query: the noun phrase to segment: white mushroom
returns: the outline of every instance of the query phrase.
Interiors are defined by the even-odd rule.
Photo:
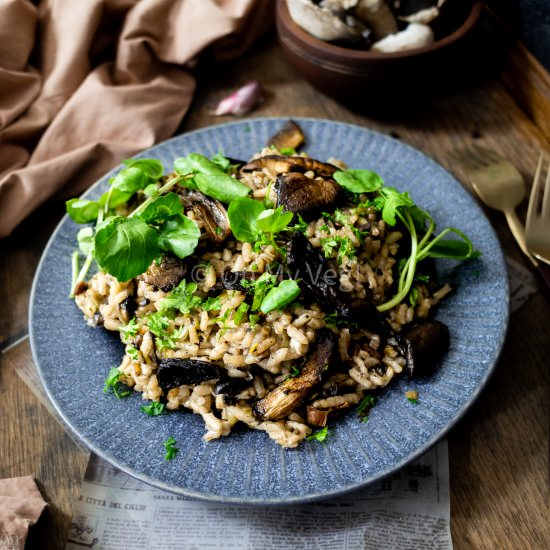
[[[388,53],[401,51],[426,46],[434,41],[434,35],[432,29],[427,25],[416,23],[410,23],[403,31],[389,35],[373,44],[370,50]]]
[[[446,0],[411,0],[407,1],[393,2],[397,12],[397,18],[402,21],[410,23],[416,23],[429,24],[440,15],[440,10]]]
[[[315,4],[310,0],[287,0],[287,4],[290,15],[294,22],[312,35],[324,41],[347,41],[356,42],[361,40],[361,34],[347,25],[334,13],[329,9]]]

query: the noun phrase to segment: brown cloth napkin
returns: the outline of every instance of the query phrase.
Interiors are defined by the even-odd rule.
[[[0,479],[0,548],[16,550],[24,548],[29,527],[38,520],[46,504],[32,476]]]
[[[218,60],[241,55],[272,23],[274,1],[268,0],[43,0],[36,7],[30,0],[0,0],[0,238],[8,235],[16,225],[39,205],[54,196],[64,198],[78,194],[121,160],[171,136],[190,106],[196,82],[189,70],[206,48]]]

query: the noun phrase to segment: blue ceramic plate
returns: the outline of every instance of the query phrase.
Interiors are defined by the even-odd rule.
[[[33,354],[49,397],[68,426],[94,452],[134,477],[155,486],[186,495],[226,502],[253,503],[283,503],[311,501],[341,494],[383,478],[423,453],[447,432],[477,397],[492,372],[503,344],[508,320],[508,285],[502,251],[493,229],[480,208],[452,175],[420,152],[386,136],[357,126],[318,119],[296,119],[306,134],[306,152],[322,161],[335,156],[354,168],[368,168],[381,174],[387,184],[410,192],[414,200],[432,213],[439,226],[452,225],[464,230],[484,256],[461,266],[451,262],[439,262],[440,276],[457,282],[457,291],[440,306],[437,317],[451,328],[451,348],[436,373],[428,379],[412,382],[405,377],[396,381],[382,394],[367,423],[361,423],[353,412],[333,422],[326,442],[307,441],[295,450],[282,449],[262,432],[243,429],[210,443],[203,442],[204,426],[201,417],[184,411],[151,418],[140,411],[141,398],[137,395],[121,400],[102,392],[108,369],[119,364],[123,351],[117,335],[86,326],[81,313],[68,297],[71,275],[70,256],[75,247],[78,227],[65,216],[48,244],[35,277],[30,312],[30,332]],[[210,127],[173,138],[142,153],[137,157],[157,157],[170,170],[174,158],[196,151],[209,156],[221,150],[229,157],[246,159],[260,149],[285,120],[276,118],[247,120]],[[175,459],[165,461],[163,442],[173,435],[180,450]],[[88,192],[87,197],[96,198],[106,189],[109,173]],[[415,406],[404,397],[406,389],[417,388],[420,400]]]

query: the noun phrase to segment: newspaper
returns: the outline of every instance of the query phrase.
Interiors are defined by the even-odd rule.
[[[418,459],[391,476],[368,488],[334,499],[301,505],[279,506],[240,506],[198,500],[154,488],[127,475],[95,455],[91,455],[79,495],[74,504],[73,520],[69,531],[66,550],[89,548],[105,550],[223,549],[346,549],[452,550],[450,526],[449,479],[447,441],[443,440]],[[3,351],[5,358],[42,401],[48,404],[30,354],[27,338]],[[533,274],[518,263],[508,258],[507,262],[510,285],[511,311],[519,309],[537,289]]]
[[[237,506],[192,499],[153,488],[121,472],[92,454],[82,485],[81,494],[75,503],[73,519],[68,538],[67,550],[79,550],[84,546],[95,549],[124,550],[131,548],[135,550],[202,549],[283,549],[294,548],[318,550],[349,549],[424,549],[445,550],[452,549],[450,529],[449,482],[447,443],[443,441],[405,468],[371,488],[327,501],[291,506]]]

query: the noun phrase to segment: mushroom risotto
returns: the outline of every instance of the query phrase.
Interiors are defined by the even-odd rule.
[[[409,195],[387,186],[377,174],[365,169],[349,169],[336,160],[321,162],[289,148],[271,146],[245,162],[216,155],[210,159],[195,153],[175,160],[173,171],[164,176],[164,167],[155,159],[132,160],[112,179],[108,190],[99,200],[73,199],[67,202],[68,213],[76,222],[85,224],[78,235],[79,251],[73,255],[73,295],[88,324],[119,332],[126,351],[119,366],[109,374],[107,385],[119,396],[138,391],[148,403],[141,408],[150,414],[189,408],[204,419],[206,441],[229,435],[237,423],[262,431],[283,447],[296,447],[304,438],[324,437],[328,423],[350,408],[365,418],[378,390],[403,373],[422,376],[435,366],[449,346],[448,327],[431,318],[432,308],[452,290],[434,278],[433,258],[448,257],[463,260],[476,255],[468,238],[453,227],[437,233],[431,216],[415,204]],[[93,260],[99,266],[96,274],[87,276]]]

